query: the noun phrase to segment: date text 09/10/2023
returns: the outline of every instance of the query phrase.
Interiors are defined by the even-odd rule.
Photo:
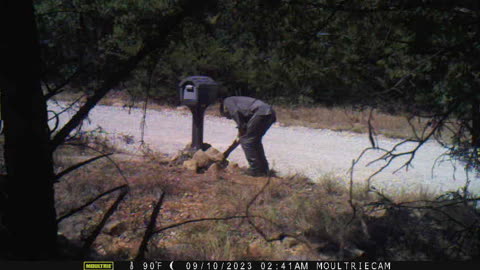
[[[311,262],[283,262],[279,261],[259,262],[230,262],[226,261],[212,262],[202,262],[185,262],[184,269],[189,270],[268,270],[391,270],[391,262],[337,262],[333,261]],[[143,269],[148,270],[148,268]]]

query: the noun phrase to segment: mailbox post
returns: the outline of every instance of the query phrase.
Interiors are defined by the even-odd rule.
[[[181,81],[179,85],[180,97],[181,104],[189,107],[192,113],[192,140],[191,147],[195,150],[202,149],[203,143],[203,136],[204,116],[206,108],[211,104],[214,103],[218,92],[218,85],[214,80],[209,77],[203,76],[190,76]]]

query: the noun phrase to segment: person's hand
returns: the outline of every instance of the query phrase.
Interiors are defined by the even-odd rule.
[[[243,128],[239,127],[238,130],[238,135],[237,137],[239,138],[244,135],[246,134],[246,128]]]

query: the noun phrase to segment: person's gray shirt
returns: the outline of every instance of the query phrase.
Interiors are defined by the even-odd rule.
[[[239,128],[245,128],[249,120],[255,115],[270,115],[274,113],[271,105],[267,104],[260,100],[249,97],[241,96],[234,96],[225,98],[223,102],[225,111],[229,114],[232,119],[237,123]]]

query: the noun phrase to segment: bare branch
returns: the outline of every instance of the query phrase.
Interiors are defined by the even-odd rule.
[[[156,230],[151,235],[155,234],[160,233],[169,229],[170,229],[182,226],[187,224],[208,221],[225,221],[235,219],[244,219],[248,217],[246,216],[231,216],[227,217],[222,217],[204,218],[188,220],[181,222],[169,225]]]
[[[81,211],[95,202],[99,199],[109,194],[121,189],[128,189],[128,185],[124,184],[125,185],[122,185],[102,193],[98,195],[94,198],[90,200],[86,203],[81,206],[71,210],[70,211],[59,218],[57,219],[57,223],[59,223],[63,220]]]
[[[68,84],[77,76],[83,71],[85,67],[78,67],[76,71],[61,83],[60,84],[55,86],[55,88],[51,89],[48,85],[48,83],[44,81],[44,83],[48,90],[48,93],[45,95],[45,99],[49,99],[54,96],[65,91],[66,90],[60,90]]]
[[[135,256],[135,260],[144,260],[145,256],[145,253],[147,249],[148,243],[151,237],[153,236],[155,227],[156,227],[156,220],[158,216],[159,212],[164,200],[165,192],[162,192],[157,202],[152,210],[150,221],[148,225],[141,243],[136,257]]]
[[[372,148],[377,148],[377,145],[375,139],[375,135],[376,135],[373,127],[371,123],[371,121],[373,117],[373,108],[371,108],[370,111],[368,121],[368,129],[369,139],[372,146]]]
[[[387,94],[394,91],[400,93],[398,94],[402,94],[402,93],[399,88],[399,87],[406,79],[410,78],[413,74],[414,73],[409,73],[401,78],[391,87],[380,92],[376,93],[376,95],[382,95]]]
[[[412,122],[413,117],[409,117],[408,119],[407,117],[407,122],[411,128],[412,131],[414,135],[415,140],[420,140],[420,138],[417,132],[417,130]]]
[[[57,115],[60,115],[72,109],[74,105],[75,105],[82,99],[86,97],[86,94],[83,94],[72,102],[67,106],[63,108],[60,112],[57,113]],[[59,103],[59,102],[54,99],[50,100],[55,103],[57,106],[62,107],[64,106]]]
[[[259,195],[263,193],[268,185],[269,185],[271,181],[271,177],[268,177],[266,182],[260,190],[259,192],[255,194],[255,195],[250,201],[247,205],[246,209],[246,213],[247,219],[250,225],[254,228],[257,233],[261,235],[264,240],[268,242],[271,241],[261,229],[251,220],[250,215],[250,209],[254,202],[255,202]]]
[[[59,117],[59,113],[56,112],[51,110],[48,110],[47,113],[53,113],[54,115],[54,116],[48,119],[48,122],[54,119],[55,119],[55,123],[54,128],[49,130],[50,134],[52,133],[58,128],[60,120]]]
[[[50,134],[54,133],[57,129],[59,127],[60,119],[60,115],[72,109],[74,105],[78,103],[81,99],[82,99],[87,95],[82,95],[79,97],[64,108],[59,112],[56,112],[52,110],[48,110],[48,112],[50,112],[54,114],[55,115],[47,120],[50,121],[54,119],[55,119],[55,124],[53,129],[50,129]],[[58,102],[56,100],[52,99],[51,101],[55,103],[58,106],[62,107],[62,105]]]
[[[433,164],[431,170],[431,174],[433,178],[435,166],[440,163],[445,162],[445,158],[448,161],[450,161],[452,166],[453,171],[452,174],[452,179],[455,180],[456,180],[456,175],[455,177],[456,171],[456,167],[453,163],[452,159],[449,156],[447,151],[436,158]]]
[[[88,238],[86,239],[82,249],[83,249],[83,254],[86,254],[95,240],[98,236],[105,225],[107,221],[113,214],[115,212],[119,205],[127,194],[129,190],[128,188],[125,188],[119,195],[116,200],[107,211],[104,215],[101,221],[96,227]]]
[[[143,146],[144,142],[144,139],[146,123],[147,111],[150,94],[151,85],[154,71],[158,62],[157,60],[148,71],[148,77],[147,86],[145,90],[145,100],[143,108],[143,112],[142,119],[140,124],[141,128],[141,143]]]
[[[114,153],[107,153],[109,154],[105,154],[94,157],[84,161],[71,166],[63,171],[57,174],[53,177],[53,181],[56,182],[58,182],[60,178],[69,173],[81,167],[97,160],[101,158],[109,156],[113,154]]]
[[[67,145],[81,147],[90,149],[91,150],[101,154],[104,154],[107,159],[113,164],[127,185],[129,182],[128,180],[119,166],[109,155],[105,155],[107,153],[105,153],[90,146],[83,144],[68,143],[64,145]]]
[[[244,215],[240,215],[236,216],[220,217],[204,218],[188,220],[181,222],[169,225],[158,229],[152,232],[152,235],[163,232],[167,230],[182,226],[187,224],[203,222],[210,221],[227,221],[229,220],[240,219],[257,218],[265,220],[277,226],[279,226],[270,220],[265,218],[265,217],[253,215],[248,216]],[[311,246],[304,240],[295,235],[284,233],[280,233],[277,237],[271,238],[264,238],[265,241],[270,242],[275,241],[279,241],[283,240],[288,237],[293,238],[305,244],[311,248]]]
[[[249,210],[260,194],[262,194],[270,182],[271,177],[268,177],[268,179],[264,186],[260,190],[247,205],[246,212],[248,213],[245,215],[240,215],[225,217],[202,218],[198,219],[188,220],[163,227],[152,232],[152,235],[174,228],[182,226],[187,224],[194,223],[209,221],[226,221],[236,219],[247,219],[250,225],[254,228],[257,233],[259,233],[266,242],[281,241],[288,237],[293,238],[302,243],[306,245],[308,248],[313,249],[309,243],[303,239],[296,235],[291,234],[282,232],[275,237],[268,237],[252,220],[252,218],[258,218],[266,221],[270,223],[279,228],[280,226],[271,220],[261,216],[250,215]]]
[[[406,201],[398,203],[396,205],[404,207],[414,208],[415,207],[420,208],[424,208],[426,207],[418,206],[409,206],[407,205],[414,204],[422,203],[427,204],[436,204],[436,206],[434,207],[441,208],[449,207],[457,205],[462,204],[466,202],[473,202],[480,201],[480,197],[475,197],[471,198],[467,198],[460,200],[424,200]]]
[[[262,188],[260,190],[252,199],[247,205],[246,210],[246,217],[248,222],[263,239],[267,242],[282,241],[286,238],[289,237],[295,239],[300,242],[304,244],[310,249],[312,250],[313,248],[308,242],[296,235],[291,234],[283,232],[279,233],[277,236],[273,237],[268,237],[265,232],[264,232],[253,222],[252,217],[255,217],[251,215],[250,214],[250,209],[254,202],[257,200],[258,196],[264,192],[266,188],[271,182],[271,176],[269,173],[269,175],[266,182]],[[277,228],[277,230],[279,226],[268,219],[262,218],[262,219],[266,220],[272,224],[274,224]]]
[[[111,70],[106,70],[107,74],[102,84],[77,112],[63,127],[54,137],[51,141],[51,148],[53,150],[63,143],[72,131],[87,117],[89,113],[106,94],[114,87],[130,75],[140,62],[144,60],[147,56],[160,49],[170,44],[166,38],[185,17],[190,16],[202,8],[204,4],[191,1],[182,1],[182,10],[172,15],[165,18],[162,22],[158,24],[157,35],[144,41],[143,47],[133,56],[125,60],[120,60],[116,63],[111,65]]]
[[[370,182],[372,178],[381,172],[390,165],[396,159],[403,156],[409,156],[408,160],[404,164],[394,171],[394,174],[404,168],[408,169],[410,167],[413,160],[417,152],[440,128],[446,120],[451,114],[457,106],[457,104],[453,104],[451,108],[439,119],[433,123],[433,125],[427,135],[425,135],[426,131],[429,127],[425,127],[420,138],[414,139],[416,140],[408,139],[404,140],[398,143],[390,150],[378,148],[377,149],[385,152],[385,154],[378,158],[368,163],[367,166],[368,166],[383,159],[387,163],[371,175],[369,177],[367,181]],[[410,142],[418,143],[412,150],[398,153],[394,153],[399,147]]]
[[[358,160],[352,160],[352,165],[350,169],[350,179],[349,194],[349,198],[348,202],[350,206],[352,209],[352,216],[350,220],[346,223],[345,227],[346,227],[355,219],[356,215],[356,211],[357,211],[356,207],[353,202],[353,175],[354,171],[353,169],[355,165]]]
[[[422,209],[431,210],[439,213],[446,217],[449,220],[463,228],[466,229],[470,228],[471,224],[469,225],[462,222],[452,216],[448,213],[441,209],[447,207],[449,207],[464,203],[464,201],[453,201],[449,200],[437,201],[421,200],[405,202],[397,203],[394,202],[378,190],[374,190],[375,193],[382,198],[381,202],[377,202],[368,204],[368,206],[383,206],[388,205],[387,207],[397,208],[414,209]],[[479,201],[480,199],[478,196],[477,198],[465,199],[468,201]],[[430,205],[417,206],[419,205],[408,205],[411,204],[415,204],[421,202]],[[479,218],[478,216],[475,216],[477,221],[478,222]]]
[[[53,149],[54,149],[64,142],[64,141],[73,130],[87,117],[89,113],[106,94],[123,78],[127,77],[140,61],[144,59],[153,49],[144,47],[133,57],[124,63],[122,63],[121,68],[117,71],[111,73],[105,81],[100,88],[95,91],[95,94],[88,98],[86,102],[70,120],[69,122],[65,124],[61,130],[56,134],[52,140],[51,145]]]

